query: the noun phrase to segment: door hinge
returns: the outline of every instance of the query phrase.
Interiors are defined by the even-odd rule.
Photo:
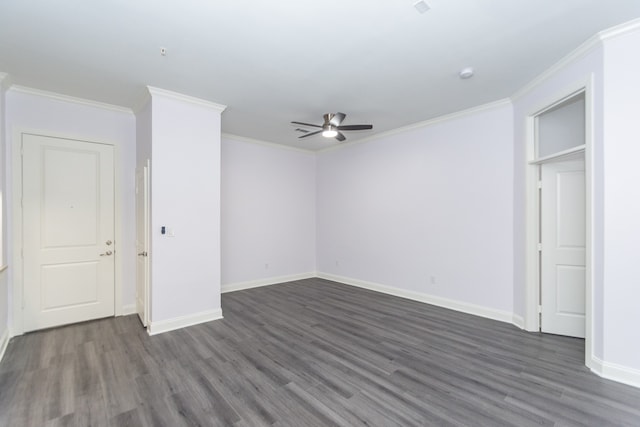
[[[538,326],[539,326],[538,328],[539,332],[543,332],[542,327],[542,313],[539,313],[538,315],[539,319],[538,319],[539,321]]]
[[[542,250],[542,243],[538,243],[537,245],[537,249],[540,253]]]
[[[537,311],[538,309],[538,314],[542,314],[542,305],[538,305]]]
[[[541,180],[537,182],[537,187],[538,189],[542,189],[542,182]]]

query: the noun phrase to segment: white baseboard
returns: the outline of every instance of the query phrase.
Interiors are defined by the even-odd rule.
[[[590,368],[592,372],[604,378],[625,384],[635,387],[640,388],[640,370],[627,367],[604,361],[594,356],[593,355]]]
[[[591,371],[597,375],[602,377],[602,371],[603,369],[602,364],[603,364],[602,360],[594,356],[592,356],[590,361],[589,362],[591,363],[586,363],[587,367],[590,368]]]
[[[223,317],[221,309],[215,309],[170,319],[158,321],[150,321],[146,331],[150,335],[154,335],[179,329],[198,324],[220,319],[224,318]]]
[[[0,338],[0,360],[1,362],[3,358],[6,350],[8,346],[9,341],[11,337],[9,331],[8,327],[4,332]]]
[[[249,289],[276,284],[318,277],[317,276],[316,272],[308,272],[299,274],[259,279],[250,281],[226,284],[221,284],[221,293],[231,292]]]
[[[121,315],[124,316],[134,314],[138,313],[137,312],[136,304],[134,303],[135,304],[126,305],[122,306]]]
[[[513,314],[512,317],[511,323],[512,323],[517,327],[524,330],[525,328],[525,322],[523,317],[515,314]]]
[[[431,295],[429,294],[410,291],[380,284],[324,273],[318,273],[317,277],[375,291],[395,296],[425,303],[490,319],[509,323],[513,323],[514,317],[512,313],[459,301]]]

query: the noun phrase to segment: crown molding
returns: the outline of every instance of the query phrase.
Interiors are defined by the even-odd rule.
[[[292,146],[265,141],[242,136],[226,133],[222,133],[221,136],[222,138],[264,146],[272,148],[282,149],[291,151],[302,152],[302,153],[315,155],[315,150],[306,149]]]
[[[601,38],[596,34],[553,65],[540,74],[517,91],[511,96],[511,101],[514,102],[520,99],[528,94],[544,82],[549,79],[563,69],[583,58],[597,48],[601,46]]]
[[[506,98],[467,109],[430,119],[380,133],[345,144],[336,145],[316,151],[322,153],[336,150],[351,146],[365,143],[395,135],[418,129],[432,126],[453,120],[462,118],[479,113],[507,106],[512,104],[510,98]]]
[[[151,97],[156,96],[160,96],[171,99],[188,103],[207,108],[212,109],[220,113],[221,113],[228,107],[225,105],[219,104],[199,98],[190,96],[175,92],[150,86],[147,86],[147,89]]]
[[[603,30],[596,35],[603,41],[611,39],[628,34],[635,31],[640,29],[640,18],[638,18],[616,26]]]
[[[604,30],[591,37],[571,52],[536,77],[521,88],[511,96],[512,103],[525,96],[541,84],[565,68],[583,58],[597,48],[602,46],[603,42],[632,32],[640,29],[640,19],[636,19],[605,30]]]
[[[131,114],[132,110],[129,108],[101,102],[61,94],[33,88],[16,85],[11,85],[8,91],[14,91],[19,93],[38,96],[48,98],[54,100],[78,104],[106,110]]]

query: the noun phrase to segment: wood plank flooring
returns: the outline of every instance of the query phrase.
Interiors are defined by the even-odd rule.
[[[583,367],[583,340],[523,332],[510,325],[319,279],[311,279],[222,295],[224,319],[149,338],[135,315],[107,319],[28,334],[12,339],[0,367],[0,426],[254,426],[508,426],[551,425],[574,426],[640,426],[640,390],[599,378]]]

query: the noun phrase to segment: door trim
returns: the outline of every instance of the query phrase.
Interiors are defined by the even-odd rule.
[[[122,174],[123,164],[121,156],[121,149],[117,143],[102,141],[89,137],[65,134],[57,132],[19,128],[14,131],[10,146],[11,150],[11,176],[12,180],[11,193],[12,214],[10,227],[12,234],[12,265],[16,266],[12,270],[12,314],[11,337],[24,334],[23,314],[24,300],[23,266],[22,249],[23,245],[22,202],[22,171],[21,144],[23,134],[29,134],[48,137],[81,141],[112,146],[114,151],[114,228],[116,242],[123,242],[122,219]],[[119,252],[115,254],[114,264],[115,268],[114,275],[114,310],[115,316],[123,315],[122,297],[123,291],[122,272],[123,250],[122,243],[118,243]]]
[[[151,279],[150,275],[151,271],[150,267],[151,247],[151,230],[150,226],[151,222],[150,213],[151,206],[150,201],[150,177],[151,159],[146,159],[142,168],[143,180],[143,192],[145,208],[144,211],[144,221],[145,229],[144,248],[147,253],[144,260],[145,278],[143,289],[144,294],[143,299],[144,315],[141,320],[144,327],[148,328],[150,323],[150,297]],[[137,253],[139,249],[137,245],[137,238],[138,228],[136,231],[136,307],[136,314],[140,317],[138,306],[138,302],[139,298],[138,293],[138,257],[141,256]],[[137,207],[139,190],[137,180],[139,169],[136,169],[136,227],[139,227]]]
[[[525,292],[525,330],[536,332],[540,330],[538,311],[540,287],[540,265],[538,251],[539,222],[540,218],[539,208],[540,204],[538,186],[540,162],[535,159],[535,117],[580,92],[584,92],[585,98],[585,142],[584,146],[585,176],[585,235],[586,239],[585,258],[586,279],[585,300],[585,366],[592,368],[594,355],[593,338],[593,268],[594,253],[592,244],[593,228],[593,141],[594,137],[593,118],[593,95],[594,77],[591,73],[587,78],[565,88],[530,112],[526,119],[526,157],[525,161],[526,179],[526,209]]]

